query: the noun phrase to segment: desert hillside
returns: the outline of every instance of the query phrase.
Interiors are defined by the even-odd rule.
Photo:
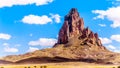
[[[65,62],[71,62],[75,61],[80,62],[94,63],[103,64],[120,64],[120,54],[112,52],[108,50],[103,46],[98,34],[93,32],[90,28],[86,27],[84,27],[84,22],[83,18],[81,18],[79,13],[76,8],[72,8],[68,14],[65,17],[63,25],[60,30],[59,32],[58,41],[54,46],[53,44],[53,48],[43,49],[44,50],[39,50],[32,52],[21,55],[15,55],[7,56],[3,58],[0,60],[0,64],[2,64],[4,62],[5,64],[14,63],[12,64],[23,63],[48,63]]]

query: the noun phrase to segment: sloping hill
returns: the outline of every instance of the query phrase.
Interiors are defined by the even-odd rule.
[[[97,33],[95,33],[88,28],[89,27],[85,28],[84,26],[84,22],[82,17],[81,19],[80,16],[76,8],[72,8],[69,13],[65,16],[65,20],[63,25],[59,32],[58,42],[53,46],[53,48],[44,49],[42,50],[38,50],[34,52],[28,53],[21,55],[19,55],[7,56],[2,59],[3,60],[15,63],[17,64],[17,63],[21,64],[28,63],[49,63],[66,62],[75,61],[86,62],[93,63],[110,64],[120,64],[120,54],[116,53],[114,53],[106,49],[102,44]]]

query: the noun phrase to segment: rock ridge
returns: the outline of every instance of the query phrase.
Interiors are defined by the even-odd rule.
[[[53,47],[59,46],[57,45],[60,44],[66,44],[70,41],[68,40],[77,36],[80,36],[78,37],[80,40],[87,39],[85,42],[87,43],[91,43],[91,44],[99,46],[104,49],[106,48],[102,45],[100,38],[99,40],[99,37],[97,33],[95,33],[88,28],[90,27],[86,27],[85,29],[84,25],[84,21],[83,18],[81,18],[79,13],[77,9],[76,8],[72,8],[69,13],[65,16],[64,23],[62,27],[59,32],[58,41]]]

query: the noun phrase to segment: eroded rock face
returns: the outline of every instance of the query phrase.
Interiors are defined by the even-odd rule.
[[[59,44],[64,44],[68,43],[68,42],[70,38],[75,38],[73,37],[79,36],[80,40],[86,40],[82,42],[89,43],[95,45],[97,45],[101,47],[102,47],[102,45],[101,41],[98,36],[98,34],[91,31],[88,27],[86,28],[84,27],[84,23],[83,18],[81,18],[76,8],[72,8],[70,11],[65,17],[64,23],[62,27],[59,32],[58,42],[53,46],[56,47],[58,43]]]
[[[77,35],[81,33],[79,32],[82,32],[84,28],[84,24],[83,19],[79,17],[79,14],[77,10],[78,9],[72,8],[68,15],[65,16],[65,21],[61,29],[60,29],[58,41],[58,44],[63,44],[67,43],[69,38],[72,37],[76,36]]]

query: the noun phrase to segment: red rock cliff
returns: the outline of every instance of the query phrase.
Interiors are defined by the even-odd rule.
[[[84,39],[87,38],[87,40],[85,42],[87,43],[88,42],[92,44],[97,44],[97,45],[102,47],[102,44],[100,39],[99,38],[97,33],[93,33],[88,27],[86,28],[84,27],[84,23],[83,18],[81,18],[76,8],[72,8],[69,13],[65,16],[64,24],[63,25],[59,32],[58,42],[57,42],[55,46],[54,44],[54,48],[57,44],[64,44],[68,43],[69,39],[69,38],[73,38],[74,37],[79,36],[80,39]]]

